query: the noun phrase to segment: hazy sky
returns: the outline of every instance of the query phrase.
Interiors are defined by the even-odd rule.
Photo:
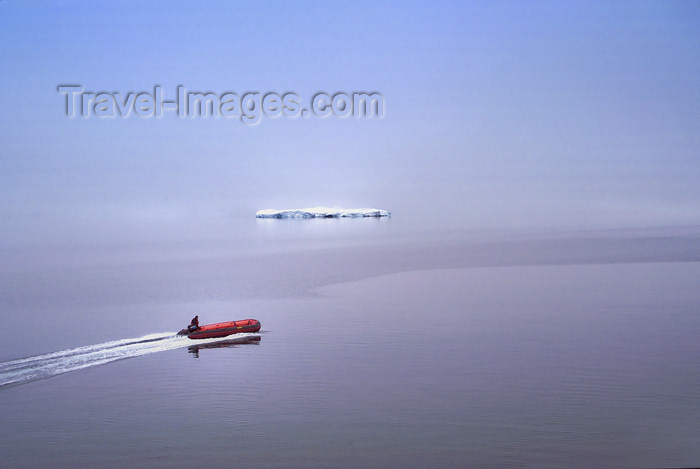
[[[59,226],[121,227],[181,217],[251,216],[258,209],[316,205],[373,206],[394,211],[394,217],[456,217],[471,227],[561,226],[570,227],[693,225],[700,221],[700,4],[693,2],[298,2],[30,2],[0,1],[0,207],[4,236],[41,235]],[[384,118],[264,118],[254,127],[228,118],[181,118],[169,113],[160,118],[67,118],[58,85],[79,84],[87,91],[150,92],[159,84],[169,100],[181,83],[190,90],[221,92],[295,92],[306,102],[317,92],[377,91],[385,97]]]

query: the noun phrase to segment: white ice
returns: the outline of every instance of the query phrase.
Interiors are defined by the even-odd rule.
[[[389,217],[392,212],[373,208],[354,208],[348,209],[340,208],[318,207],[311,207],[309,208],[279,210],[275,209],[266,209],[257,211],[256,218],[344,218],[349,217],[353,218],[360,217]]]

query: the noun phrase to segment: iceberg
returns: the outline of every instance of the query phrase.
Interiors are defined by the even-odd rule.
[[[310,207],[312,208],[292,209],[279,210],[273,209],[267,209],[256,211],[256,218],[339,218],[382,217],[390,217],[392,212],[373,208],[354,208],[350,209],[321,207]]]

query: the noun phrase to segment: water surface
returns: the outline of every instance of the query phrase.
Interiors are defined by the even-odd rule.
[[[146,240],[124,245],[55,246],[38,255],[36,249],[6,251],[2,271],[1,320],[20,326],[2,341],[0,376],[17,360],[54,360],[77,355],[91,365],[0,388],[3,410],[0,432],[3,463],[11,467],[136,467],[209,465],[275,467],[673,467],[698,465],[700,412],[699,313],[700,233],[695,229],[551,234],[422,233],[407,229],[395,220],[268,220],[266,225],[254,220],[238,222],[236,240]],[[264,324],[257,340],[246,343],[213,343],[194,348],[174,341],[167,331],[177,330],[196,313],[206,323],[254,316]],[[99,364],[105,350],[126,354]],[[77,348],[103,354],[82,357]]]

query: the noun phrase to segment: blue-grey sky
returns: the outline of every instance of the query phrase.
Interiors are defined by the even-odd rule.
[[[700,214],[700,6],[693,2],[269,2],[30,2],[0,1],[0,214],[5,238],[46,235],[51,231],[121,229],[170,219],[251,215],[258,209],[316,205],[373,206],[394,211],[394,217],[414,217],[438,223],[447,217],[471,228],[664,226],[698,224]],[[230,119],[137,118],[66,118],[58,84],[80,84],[86,91],[139,92],[161,85],[168,99],[180,83],[191,90],[222,92],[295,92],[308,101],[315,92],[379,91],[385,98],[385,116],[381,119],[264,118],[255,127]]]

